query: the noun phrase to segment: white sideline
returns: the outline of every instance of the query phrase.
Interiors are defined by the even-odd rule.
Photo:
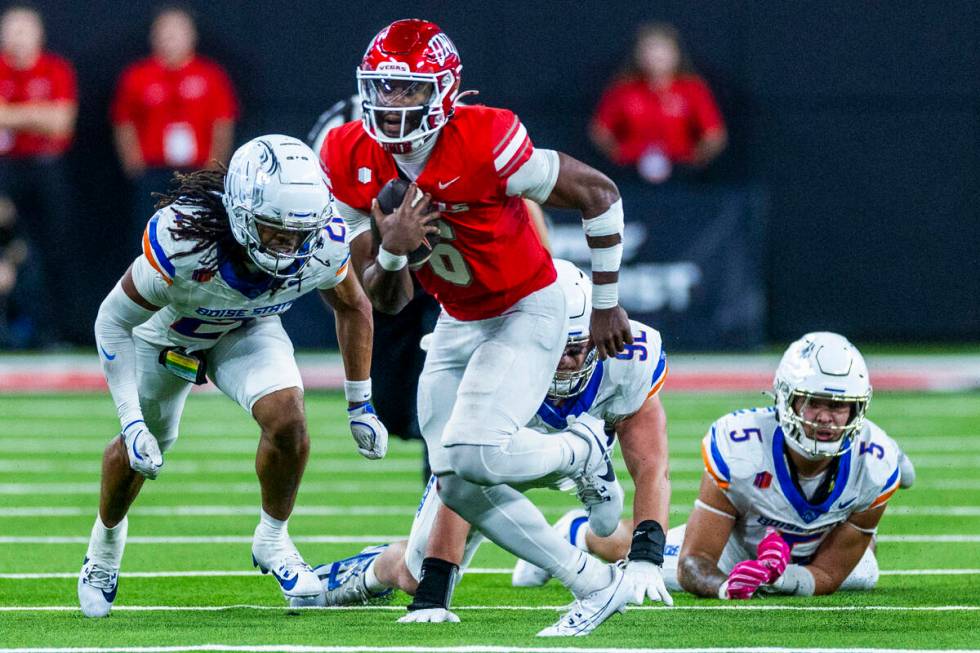
[[[770,647],[682,648],[628,648],[558,647],[526,647],[475,645],[442,647],[424,646],[316,646],[294,645],[240,645],[207,644],[203,645],[140,647],[13,648],[0,648],[0,653],[175,653],[183,651],[243,653],[481,653],[803,653],[980,653],[978,649],[904,649],[882,648],[816,648]]]
[[[188,505],[184,506],[158,506],[134,507],[129,514],[139,516],[178,517],[247,516],[258,515],[258,507],[250,505]],[[323,516],[413,516],[417,509],[415,505],[407,504],[402,506],[378,505],[331,506],[323,505],[296,506],[292,515]],[[888,507],[887,513],[888,517],[961,516],[980,516],[980,506],[907,506],[897,505]],[[90,516],[94,515],[93,507],[50,506],[0,507],[0,517],[10,518],[35,517]],[[538,506],[546,514],[563,514],[569,506]],[[670,506],[671,513],[688,513],[693,506],[686,504],[674,504]]]
[[[871,611],[894,612],[980,612],[980,605],[902,606],[873,605],[869,606],[805,606],[797,605],[747,604],[743,605],[687,605],[668,608],[658,605],[629,606],[630,611],[755,611],[822,612],[850,612]],[[406,607],[393,605],[373,606],[369,605],[301,608],[292,608],[284,605],[280,606],[245,604],[205,606],[129,605],[112,606],[113,612],[219,612],[240,609],[267,611],[297,610],[306,611],[404,611]],[[567,605],[538,606],[518,605],[476,605],[472,606],[454,606],[453,611],[537,611],[562,612],[568,609]],[[78,605],[57,605],[53,606],[0,606],[0,612],[66,612],[79,611]]]
[[[229,544],[252,543],[252,535],[225,535],[223,536],[134,536],[127,539],[127,544]],[[363,535],[359,536],[337,535],[300,535],[291,537],[293,541],[299,543],[328,543],[335,544],[392,542],[405,539],[405,534],[387,535]],[[954,535],[879,535],[876,539],[880,543],[980,543],[980,535],[968,534]],[[0,544],[87,544],[90,536],[0,536]]]
[[[183,651],[243,653],[481,653],[803,653],[980,653],[978,649],[904,649],[882,648],[816,648],[770,647],[682,648],[628,648],[558,647],[526,647],[475,645],[442,647],[424,646],[316,646],[294,645],[240,645],[207,644],[201,645],[138,647],[17,648],[0,648],[0,653],[175,653]]]
[[[262,577],[257,570],[238,570],[192,570],[176,571],[132,572],[124,571],[123,575],[127,578],[170,578],[193,577]],[[911,569],[881,570],[880,575],[887,576],[980,575],[980,569],[958,568],[950,569]],[[68,572],[21,573],[0,573],[0,580],[57,579],[77,579],[78,571]],[[513,572],[512,568],[477,568],[465,569],[465,575],[509,575]]]

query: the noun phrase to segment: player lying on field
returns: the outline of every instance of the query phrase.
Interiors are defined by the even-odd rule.
[[[316,601],[322,592],[320,583],[288,537],[287,524],[309,453],[302,384],[291,343],[278,318],[302,295],[316,289],[334,309],[345,371],[350,427],[359,451],[368,458],[384,457],[388,435],[370,406],[371,306],[354,276],[348,274],[345,223],[332,213],[331,196],[315,154],[303,143],[288,136],[270,135],[254,139],[235,151],[227,172],[207,170],[176,177],[176,186],[147,225],[140,254],[101,305],[94,328],[101,362],[123,429],[105,449],[99,510],[78,582],[78,595],[84,615],[107,616],[115,597],[127,528],[126,514],[146,478],[155,479],[164,467],[164,453],[176,442],[181,411],[192,386],[210,380],[254,417],[262,430],[255,462],[261,488],[262,508],[252,547],[253,563],[274,575],[288,600]]]
[[[701,444],[705,468],[700,493],[688,523],[669,536],[665,571],[671,583],[675,567],[678,585],[698,596],[747,600],[760,591],[806,596],[831,593],[839,589],[872,589],[878,580],[878,566],[873,547],[875,533],[889,499],[902,483],[902,453],[896,443],[865,416],[872,394],[868,371],[860,352],[845,338],[830,332],[809,333],[788,347],[776,371],[774,382],[775,407],[735,411],[715,422]],[[911,484],[913,472],[906,462],[905,485]]]
[[[625,607],[630,592],[623,571],[579,550],[557,536],[537,508],[519,491],[557,476],[572,478],[596,532],[610,534],[619,523],[622,491],[609,473],[606,439],[583,423],[546,436],[525,427],[545,396],[566,341],[564,298],[551,259],[531,224],[523,198],[579,212],[591,256],[593,285],[590,330],[600,359],[616,355],[632,342],[631,323],[618,301],[618,275],[623,249],[623,205],[616,185],[600,172],[557,151],[535,148],[524,125],[512,112],[488,106],[458,106],[462,65],[458,52],[449,37],[431,22],[401,19],[382,29],[367,48],[357,72],[364,118],[329,131],[321,153],[340,213],[353,225],[375,222],[378,235],[354,244],[366,247],[370,263],[363,271],[363,285],[375,308],[395,314],[413,298],[412,274],[442,304],[418,387],[418,416],[440,500],[501,547],[546,569],[569,589],[576,600],[569,612],[539,636],[584,635]],[[382,212],[379,194],[397,178],[410,183],[400,200]],[[429,256],[408,262],[428,242]]]
[[[758,591],[800,595],[827,594],[839,590],[872,590],[879,575],[874,549],[874,534],[888,500],[898,487],[911,487],[915,469],[891,438],[864,417],[872,394],[867,368],[859,351],[843,337],[830,333],[810,333],[791,345],[784,355],[774,377],[775,407],[739,410],[715,421],[701,445],[705,468],[700,493],[689,522],[668,531],[664,568],[665,581],[671,590],[684,589],[699,596],[738,599],[752,598]],[[604,557],[622,555],[628,544],[623,536],[604,539],[576,531],[573,512],[555,524],[568,537]],[[534,584],[548,577],[520,563],[514,573],[515,584]]]
[[[588,423],[612,440],[617,438],[636,488],[633,523],[621,525],[617,533],[625,533],[629,560],[626,570],[632,601],[641,604],[645,595],[672,604],[660,575],[670,496],[667,449],[666,417],[658,394],[668,372],[659,332],[645,325],[632,321],[633,342],[622,355],[600,361],[589,341],[588,320],[591,290],[587,277],[568,261],[555,260],[559,282],[565,294],[570,319],[565,349],[547,396],[528,426],[545,435],[565,429],[569,418]],[[316,568],[324,584],[326,605],[343,605],[368,601],[396,587],[416,596],[410,612],[402,621],[457,621],[449,609],[449,599],[459,570],[465,571],[482,538],[469,530],[469,525],[440,502],[432,480],[424,496],[408,540],[381,547],[371,547],[356,556]],[[443,552],[445,559],[426,558],[427,547]],[[584,511],[580,511],[579,527],[589,521]],[[425,559],[426,574],[420,586],[419,581]]]

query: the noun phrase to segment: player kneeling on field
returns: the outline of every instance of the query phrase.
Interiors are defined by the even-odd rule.
[[[343,219],[332,214],[332,198],[316,156],[304,143],[288,136],[272,135],[255,138],[236,151],[226,173],[209,169],[176,177],[176,186],[145,228],[141,253],[101,305],[94,328],[102,365],[123,429],[105,448],[99,510],[77,586],[82,612],[89,617],[107,616],[116,595],[119,570],[127,531],[127,512],[146,479],[155,479],[164,467],[163,454],[176,442],[181,411],[192,386],[210,380],[251,414],[261,427],[256,463],[263,503],[252,546],[253,564],[273,573],[287,600],[312,603],[321,599],[321,584],[288,537],[287,526],[309,452],[302,386],[291,343],[278,318],[302,295],[317,288],[334,309],[346,375],[350,427],[360,453],[371,459],[385,455],[388,434],[369,404],[372,328],[370,303],[347,266],[349,256]]]
[[[902,485],[910,485],[911,466],[895,442],[865,417],[872,393],[867,367],[859,351],[841,335],[824,332],[809,333],[791,345],[782,358],[774,378],[775,407],[734,411],[715,422],[702,442],[702,456],[706,470],[690,522],[669,532],[664,566],[667,580],[698,596],[748,600],[760,591],[805,596],[832,593],[839,589],[867,590],[875,587],[879,573],[873,538],[890,496]]]

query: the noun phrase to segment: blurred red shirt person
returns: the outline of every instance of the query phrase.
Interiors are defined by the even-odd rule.
[[[71,141],[77,109],[77,88],[74,70],[65,59],[43,50],[44,32],[40,15],[32,8],[15,6],[6,11],[0,23],[0,40],[2,47],[0,58],[0,155],[18,158],[40,156],[56,156],[65,152]]]
[[[112,119],[119,158],[127,175],[136,178],[148,168],[203,168],[213,160],[225,162],[231,151],[234,123],[239,111],[231,83],[223,69],[215,63],[195,53],[197,34],[192,17],[183,9],[169,8],[160,12],[153,23],[150,36],[152,55],[129,66],[122,75],[112,107]]]
[[[707,85],[701,78],[693,74],[681,47],[678,32],[669,25],[655,24],[642,27],[638,34],[634,50],[634,73],[614,83],[604,92],[593,119],[591,137],[598,148],[615,163],[625,166],[636,166],[640,174],[649,181],[658,182],[668,178],[673,164],[683,164],[695,167],[704,167],[720,154],[727,142],[727,134],[721,114]]]

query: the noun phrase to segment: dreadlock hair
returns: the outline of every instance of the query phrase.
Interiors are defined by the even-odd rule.
[[[176,241],[185,240],[196,241],[195,245],[189,250],[175,254],[174,258],[196,254],[210,250],[200,261],[202,268],[213,273],[238,249],[237,242],[232,235],[229,217],[222,201],[227,168],[220,163],[216,168],[183,173],[174,172],[167,193],[153,193],[158,200],[155,206],[158,209],[175,204],[199,209],[191,212],[177,212],[178,218],[170,231]]]

